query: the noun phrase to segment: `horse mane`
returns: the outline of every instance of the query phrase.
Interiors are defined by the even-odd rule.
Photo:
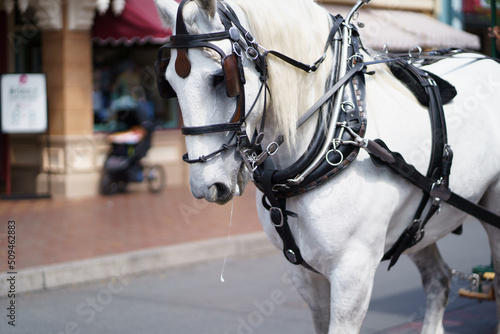
[[[323,55],[331,24],[330,16],[325,9],[316,4],[314,0],[229,0],[228,4],[238,6],[244,13],[248,22],[250,31],[260,45],[268,50],[275,50],[306,64],[312,64]],[[332,53],[330,49],[327,58],[317,71],[313,73],[307,73],[271,55],[267,57],[269,78],[268,82],[271,98],[268,107],[270,112],[268,114],[276,135],[284,135],[289,145],[294,146],[295,142],[296,125],[298,118],[324,94],[326,85],[331,76],[332,60]],[[199,14],[205,17],[199,22],[210,22],[217,25],[221,23],[209,17],[192,2],[187,4],[183,15],[189,32],[194,34],[203,32],[203,28],[198,25]]]
[[[329,33],[331,22],[328,12],[311,0],[230,0],[245,13],[251,32],[259,44],[268,50],[274,50],[307,64],[312,64],[322,56]],[[299,117],[324,94],[327,81],[331,75],[332,59],[331,52],[321,67],[315,73],[307,73],[271,55],[267,59],[268,63],[269,85],[271,96],[270,103],[272,122],[275,126],[276,134],[283,134],[291,145],[295,144],[296,123]]]

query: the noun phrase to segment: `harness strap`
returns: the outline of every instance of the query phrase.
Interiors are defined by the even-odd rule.
[[[439,181],[446,187],[448,184],[451,165],[451,160],[452,154],[446,154],[452,151],[447,144],[447,131],[443,107],[439,90],[433,78],[428,74],[409,63],[399,59],[394,61],[395,64],[404,68],[419,82],[420,86],[424,88],[429,100],[429,114],[431,125],[431,135],[432,139],[431,156],[426,176],[429,179],[433,182]],[[389,269],[396,263],[402,253],[416,244],[423,238],[425,225],[438,210],[442,201],[434,199],[424,219],[421,218],[428,203],[431,198],[430,194],[425,191],[413,219],[412,223],[408,226],[397,241],[385,255],[382,260],[386,260],[391,259]]]
[[[364,67],[363,63],[358,63],[353,67],[341,78],[336,82],[334,86],[330,89],[312,106],[301,116],[297,122],[296,128],[299,128],[325,103],[348,81],[358,72]]]
[[[233,131],[238,131],[241,127],[241,123],[223,123],[219,124],[204,126],[191,127],[181,126],[181,133],[184,135],[199,135],[211,133],[215,133]]]
[[[357,73],[363,68],[363,63],[358,63],[345,74],[342,78],[338,80],[334,86],[330,89],[311,107],[300,117],[296,124],[297,130],[320,109],[323,104],[324,104],[344,85]],[[280,135],[275,138],[273,142],[280,146],[285,142],[284,136]],[[284,179],[288,179],[290,176],[288,170]],[[283,181],[281,177],[273,180],[281,180],[275,183]],[[282,171],[277,171],[279,174],[285,174],[280,172]]]
[[[293,66],[302,70],[308,73],[315,72],[324,61],[326,58],[326,54],[329,47],[333,42],[335,36],[344,20],[341,15],[334,16],[332,15],[333,24],[326,42],[324,50],[324,54],[312,65],[308,65],[296,60],[289,57],[277,51],[273,50],[267,51],[267,53],[272,55],[288,63]]]
[[[396,263],[404,251],[412,247],[422,240],[425,234],[425,226],[430,219],[439,209],[441,205],[433,203],[430,208],[424,220],[419,219],[414,219],[413,221],[405,230],[394,244],[383,256],[382,261],[390,260],[388,270],[390,270]],[[427,200],[420,202],[426,204]],[[424,198],[429,197],[428,193]]]
[[[188,163],[189,164],[199,163],[203,163],[208,161],[214,158],[223,152],[235,146],[236,145],[231,145],[223,144],[221,148],[207,155],[203,155],[201,156],[197,159],[189,159],[188,153],[185,153],[182,158],[184,162]]]
[[[384,166],[397,175],[402,177],[434,198],[438,198],[486,223],[500,229],[500,216],[479,205],[472,202],[458,195],[442,185],[423,175],[413,166],[407,163],[401,155],[396,152],[392,152],[382,140],[376,139],[374,142],[384,150],[384,154],[367,148],[368,152],[376,166]],[[393,159],[387,159],[387,154],[391,155]]]
[[[286,211],[286,199],[277,199],[273,191],[273,184],[272,180],[273,174],[277,171],[273,170],[265,170],[263,178],[263,183],[264,195],[262,200],[265,207],[269,207],[270,218],[275,228],[283,243],[283,253],[288,261],[296,265],[301,265],[310,270],[316,273],[320,273],[313,268],[303,259],[299,248],[296,244],[288,222],[288,216],[298,217],[295,213]],[[270,203],[270,206],[266,202],[266,197]]]
[[[427,177],[435,181],[444,177],[443,159],[445,148],[447,145],[447,131],[444,113],[440,95],[437,86],[432,78],[425,73],[420,71],[415,67],[408,64],[408,69],[413,72],[424,88],[429,98],[429,109],[432,133],[432,144],[430,161],[427,173]],[[424,193],[420,204],[414,217],[414,221],[418,221],[422,223],[421,230],[421,234],[423,238],[423,230],[426,224],[430,219],[439,209],[439,204],[433,203],[424,221],[420,221],[425,207],[430,198],[429,194]],[[390,261],[395,264],[399,256],[398,255]],[[446,178],[446,184],[449,182]]]
[[[241,37],[238,42],[252,60],[257,70],[265,77],[266,69],[265,55],[260,54],[258,50],[259,45],[256,43],[255,39],[249,31],[245,29],[241,23],[238,17],[232,8],[224,1],[220,1],[218,4],[218,8],[220,12],[221,19],[226,22],[224,24],[228,30],[227,23],[229,26],[233,25],[236,27],[244,38],[247,45],[246,48]]]

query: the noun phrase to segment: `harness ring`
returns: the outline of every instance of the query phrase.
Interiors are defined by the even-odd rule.
[[[339,165],[343,162],[344,158],[344,157],[341,151],[334,149],[332,149],[326,153],[325,158],[328,164],[335,167]],[[336,162],[331,162],[329,158],[330,153],[336,153],[340,155],[340,157],[339,161],[335,163]]]
[[[355,107],[354,103],[353,103],[349,101],[344,101],[346,102],[342,102],[341,105],[342,111],[346,112],[347,114],[347,112],[352,110],[356,108]],[[346,106],[352,107],[350,108],[352,109],[346,109],[345,105]]]
[[[357,53],[355,54],[354,54],[347,59],[348,63],[349,61],[351,65],[351,67],[354,67],[358,62],[364,65],[364,59],[362,55],[358,53]]]
[[[408,53],[410,60],[415,59],[419,59],[421,57],[422,53],[422,48],[419,46],[415,46],[411,48],[410,48]],[[411,51],[416,50],[415,56],[414,57],[414,52]]]

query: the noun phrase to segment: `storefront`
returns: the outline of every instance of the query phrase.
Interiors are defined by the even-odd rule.
[[[184,151],[184,140],[179,129],[179,111],[175,100],[167,101],[160,98],[157,92],[154,71],[154,63],[158,46],[166,41],[171,32],[162,28],[153,1],[130,0],[126,2],[118,0],[111,1],[81,0],[39,2],[6,0],[0,3],[4,10],[0,12],[1,36],[5,36],[0,53],[1,73],[44,73],[47,79],[48,129],[44,134],[14,134],[2,135],[0,161],[0,194],[41,194],[50,193],[54,196],[77,197],[97,194],[101,170],[109,147],[106,138],[109,133],[119,129],[116,117],[110,109],[111,102],[121,96],[128,95],[135,97],[156,128],[152,145],[147,157],[151,162],[163,165],[167,172],[167,186],[183,185],[187,179],[187,167],[180,158]]]
[[[162,99],[157,91],[154,65],[159,45],[165,43],[172,32],[163,28],[155,9],[153,1],[128,1],[121,15],[117,16],[110,9],[103,15],[96,15],[92,31],[93,52],[94,108],[94,131],[108,131],[113,130],[112,116],[109,111],[109,104],[118,97],[125,95],[130,95],[137,99],[149,118],[154,121],[158,129],[174,129],[179,127],[179,113],[176,101]]]

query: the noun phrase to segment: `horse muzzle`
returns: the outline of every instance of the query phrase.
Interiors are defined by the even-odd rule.
[[[191,187],[192,192],[193,196],[199,199],[203,199],[203,198],[209,202],[218,204],[223,205],[229,202],[236,195],[236,191],[229,186],[221,182],[217,182],[203,189],[198,189],[195,187]]]
[[[225,204],[231,200],[234,196],[234,191],[228,186],[223,183],[215,183],[210,186],[206,192],[205,197],[206,200],[210,202],[216,203],[221,205]]]
[[[204,182],[198,178],[191,178],[191,191],[194,197],[198,199],[205,199],[209,202],[216,203],[222,205],[228,203],[235,196],[241,196],[243,193],[246,185],[250,179],[250,174],[242,162],[240,167],[234,178],[223,180],[212,180],[212,182]]]

